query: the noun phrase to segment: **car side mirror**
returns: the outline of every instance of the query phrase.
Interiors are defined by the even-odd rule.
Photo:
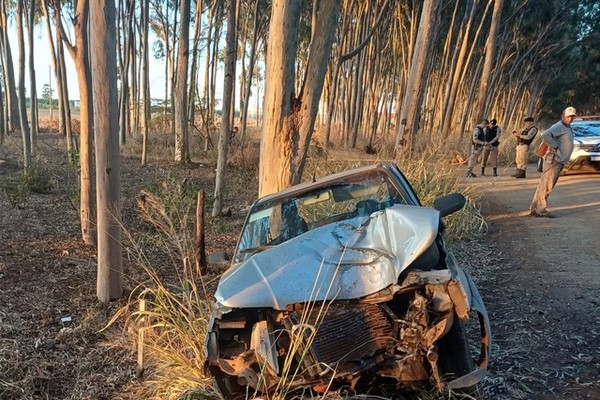
[[[466,202],[464,195],[457,193],[453,193],[451,194],[445,195],[437,198],[433,203],[433,207],[440,212],[440,219],[462,209],[465,206]]]

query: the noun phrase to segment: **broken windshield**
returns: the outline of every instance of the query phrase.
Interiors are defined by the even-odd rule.
[[[332,183],[331,185],[320,187],[294,197],[278,199],[265,203],[260,203],[254,206],[249,215],[243,229],[234,261],[240,263],[257,252],[285,242],[317,227],[359,216],[367,216],[374,212],[381,210],[394,204],[408,204],[389,181],[386,174],[378,172],[371,175]]]

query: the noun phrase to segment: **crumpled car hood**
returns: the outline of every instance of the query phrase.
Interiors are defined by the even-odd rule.
[[[396,205],[365,217],[359,217],[326,225],[309,231],[280,245],[254,255],[242,263],[235,265],[223,274],[215,294],[217,301],[226,307],[241,308],[267,307],[283,311],[288,304],[337,299],[355,299],[371,294],[397,282],[400,273],[432,244],[438,232],[439,213],[436,209],[403,205]]]

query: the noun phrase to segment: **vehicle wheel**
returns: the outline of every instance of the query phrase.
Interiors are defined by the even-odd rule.
[[[465,323],[455,315],[453,325],[449,331],[439,342],[438,348],[439,358],[439,366],[442,376],[448,380],[452,380],[468,373],[475,369],[475,364],[471,355]],[[467,394],[476,399],[480,397],[480,384],[475,385],[457,390],[457,392]]]
[[[224,399],[244,399],[246,396],[246,388],[238,384],[236,378],[228,375],[215,368],[211,368],[211,374],[213,378],[213,382],[216,387],[220,392]]]
[[[542,172],[543,170],[543,159],[542,157],[538,157],[537,166],[537,170],[538,172]]]

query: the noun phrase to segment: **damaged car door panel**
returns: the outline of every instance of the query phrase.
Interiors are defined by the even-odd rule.
[[[433,208],[423,207],[406,179],[395,164],[379,164],[340,173],[296,186],[258,200],[249,211],[229,269],[222,276],[215,294],[216,300],[206,342],[206,368],[225,398],[243,397],[248,393],[266,393],[301,388],[318,393],[349,387],[357,391],[380,380],[394,383],[398,389],[414,389],[433,384],[437,389],[474,390],[487,373],[490,344],[490,324],[483,302],[473,281],[460,267],[444,243],[441,218],[462,209],[466,199],[458,193],[437,198]],[[470,317],[479,319],[477,343],[469,343],[465,323]],[[471,355],[471,345],[480,351]]]

